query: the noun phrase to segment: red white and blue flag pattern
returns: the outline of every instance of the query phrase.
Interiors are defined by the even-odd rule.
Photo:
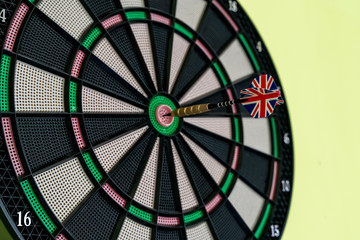
[[[273,91],[279,91],[275,82],[273,78],[270,74],[264,74],[266,75],[261,75],[253,79],[253,80],[250,87],[257,88],[261,88]],[[284,102],[281,96],[279,96],[279,98],[276,104],[276,105],[280,105],[284,103]]]
[[[262,118],[270,116],[273,112],[276,106],[276,105],[280,105],[284,103],[279,91],[274,80],[272,76],[268,74],[264,75],[261,75],[255,78],[252,82],[250,88],[245,89],[240,91],[241,101],[242,99],[242,104],[247,110],[253,118]]]

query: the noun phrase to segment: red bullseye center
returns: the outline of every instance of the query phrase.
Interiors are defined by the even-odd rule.
[[[169,106],[162,104],[163,105],[159,105],[156,109],[155,116],[156,114],[156,119],[159,124],[164,127],[168,127],[173,123],[174,119],[174,117],[172,116],[163,116],[165,115],[172,112],[172,110]]]

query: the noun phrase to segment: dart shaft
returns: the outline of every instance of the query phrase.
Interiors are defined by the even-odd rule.
[[[235,104],[242,103],[247,101],[247,99],[235,99],[237,100],[233,100],[222,102],[215,104],[209,104],[209,109],[212,109],[210,110],[217,108],[230,106]]]
[[[216,104],[209,104],[209,109],[212,109],[210,110],[217,108],[230,106],[236,104],[242,103],[247,101],[249,99],[245,98],[241,98],[241,99],[232,100],[218,103]]]

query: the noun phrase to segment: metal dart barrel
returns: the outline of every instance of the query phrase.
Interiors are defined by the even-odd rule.
[[[176,117],[183,117],[193,115],[195,115],[210,111],[209,106],[209,104],[197,104],[199,105],[194,105],[186,107],[179,108],[171,112],[169,115]]]

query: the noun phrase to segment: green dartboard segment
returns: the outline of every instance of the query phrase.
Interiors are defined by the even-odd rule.
[[[9,87],[8,83],[9,77],[9,72],[11,59],[9,56],[5,55],[3,55],[1,59],[0,81],[0,97],[1,95],[0,104],[0,110],[6,112],[4,111],[9,111],[8,87]]]

